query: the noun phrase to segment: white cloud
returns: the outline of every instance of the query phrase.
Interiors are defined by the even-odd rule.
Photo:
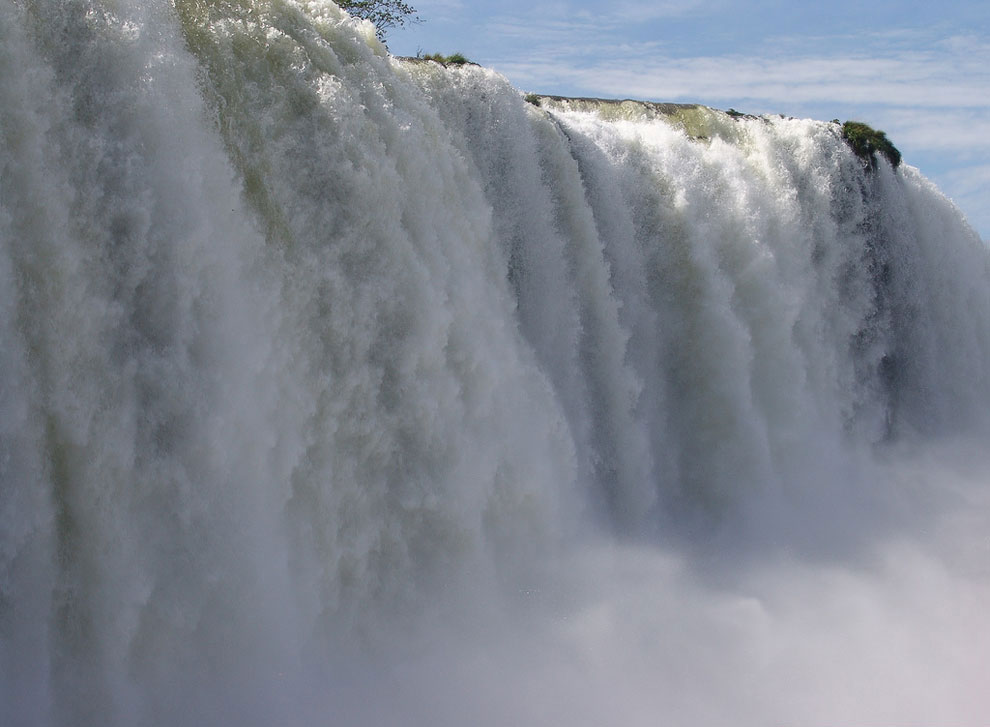
[[[885,128],[902,143],[945,153],[951,153],[961,162],[983,153],[990,153],[990,108],[967,108],[952,107],[942,110],[895,109]]]
[[[463,0],[419,0],[416,4],[417,8],[433,11],[440,10],[440,11],[461,10],[465,9]]]
[[[608,59],[585,68],[567,58],[561,64],[547,66],[552,54],[545,51],[538,60],[508,60],[498,66],[499,70],[532,86],[546,76],[597,94],[629,95],[660,100],[696,100],[702,102],[726,99],[755,99],[777,103],[811,102],[862,103],[934,108],[988,108],[986,89],[990,83],[990,72],[961,76],[936,59],[924,57],[871,58],[865,57],[826,57],[754,58],[739,56],[714,56],[687,58],[655,57],[656,45],[652,44],[647,48],[626,45],[634,57]]]
[[[462,19],[465,11],[465,6],[463,0],[413,0],[412,5],[416,10],[417,16],[428,19],[432,23],[442,23],[453,22]]]
[[[758,51],[688,55],[675,51],[662,32],[645,41],[630,32],[630,21],[646,24],[662,16],[705,11],[705,3],[691,0],[653,4],[629,0],[595,16],[566,13],[548,15],[539,9],[524,17],[498,18],[489,27],[505,49],[485,60],[522,86],[567,94],[632,96],[665,100],[695,100],[707,104],[715,101],[755,99],[773,103],[802,103],[821,102],[895,105],[907,108],[990,107],[986,92],[990,84],[990,41],[965,32],[940,35],[929,29],[899,29],[840,36],[780,36],[761,39]],[[516,44],[525,44],[524,53]]]
[[[712,3],[701,0],[669,0],[665,2],[648,2],[629,0],[629,1],[612,4],[604,14],[606,18],[619,20],[626,23],[631,22],[645,22],[674,17],[681,17],[692,14],[700,14],[705,12],[706,8],[711,7]]]

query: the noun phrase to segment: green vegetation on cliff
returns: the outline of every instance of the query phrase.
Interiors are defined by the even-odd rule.
[[[458,65],[473,64],[473,62],[466,58],[463,54],[458,52],[448,56],[439,53],[427,54],[419,54],[415,57],[420,60],[428,60],[438,62],[444,65]]]
[[[887,138],[883,131],[876,130],[864,123],[852,121],[846,121],[842,126],[842,137],[859,157],[869,162],[872,167],[876,164],[875,153],[879,153],[886,157],[893,167],[897,167],[901,160],[901,154]]]

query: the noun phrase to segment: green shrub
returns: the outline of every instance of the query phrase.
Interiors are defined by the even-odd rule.
[[[462,54],[458,52],[448,56],[438,53],[427,54],[423,55],[417,54],[417,58],[434,61],[446,65],[463,65],[473,63]]]
[[[524,98],[526,102],[536,106],[540,106],[541,104],[539,95],[531,93],[527,93]]]
[[[891,165],[896,168],[901,160],[901,154],[887,138],[883,131],[876,130],[864,123],[852,121],[846,121],[842,127],[842,136],[849,145],[856,155],[869,162],[871,166],[875,166],[875,158],[874,154],[878,152],[887,158]]]

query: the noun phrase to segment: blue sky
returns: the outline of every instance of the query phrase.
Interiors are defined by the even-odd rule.
[[[388,46],[395,55],[456,51],[507,76],[520,90],[552,94],[702,103],[718,108],[824,119],[861,120],[885,131],[910,164],[917,166],[960,206],[984,239],[990,241],[990,2],[845,1],[803,2],[704,0],[620,0],[597,4],[586,0],[475,2],[468,0],[410,0],[424,22],[390,32]]]

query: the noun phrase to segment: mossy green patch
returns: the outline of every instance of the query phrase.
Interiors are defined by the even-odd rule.
[[[850,146],[856,155],[863,159],[868,161],[871,167],[875,167],[876,161],[875,153],[881,153],[895,168],[900,164],[901,154],[887,138],[883,131],[876,130],[862,122],[846,121],[842,127],[842,137]]]
[[[451,55],[445,56],[439,53],[420,55],[415,56],[417,59],[434,61],[446,65],[462,65],[469,64],[476,65],[462,54],[458,52]]]

